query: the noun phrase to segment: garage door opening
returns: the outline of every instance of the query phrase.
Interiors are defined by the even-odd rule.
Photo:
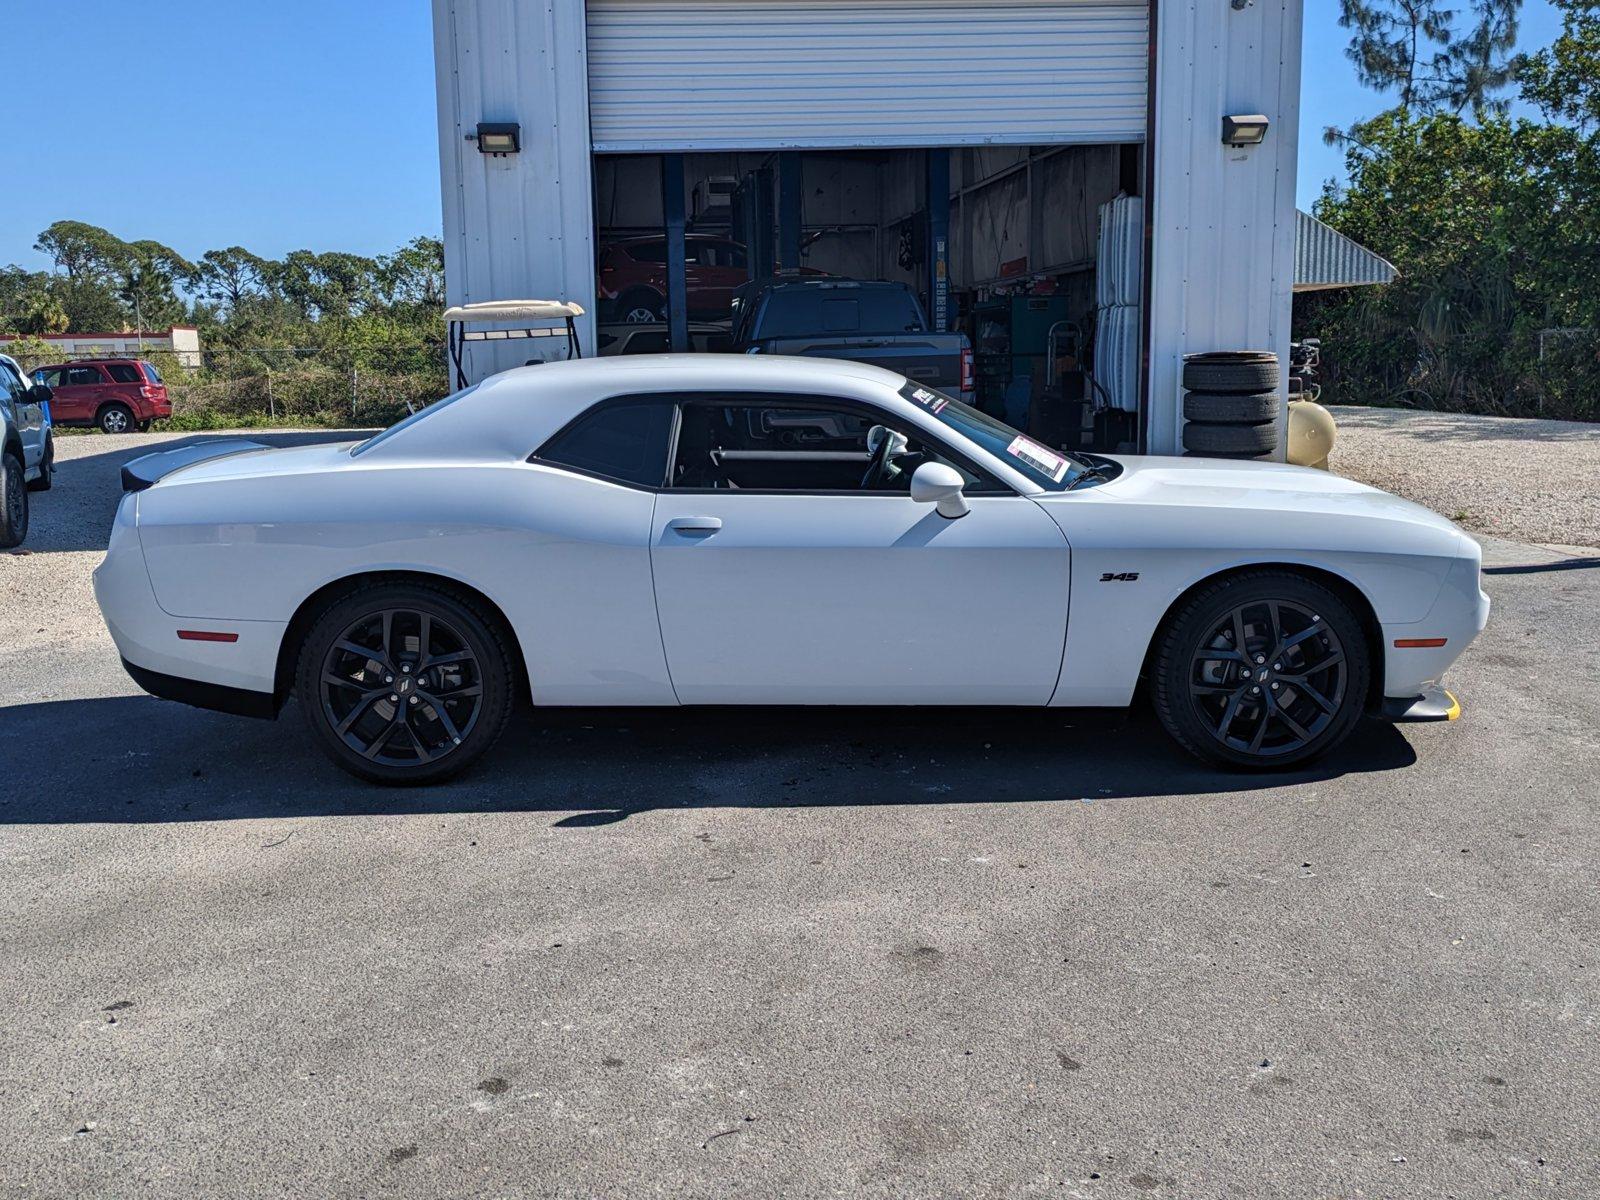
[[[1132,144],[595,155],[598,353],[633,354],[671,351],[793,354],[870,361],[959,396],[1056,448],[1114,451],[1138,447],[1143,225],[1142,146]]]

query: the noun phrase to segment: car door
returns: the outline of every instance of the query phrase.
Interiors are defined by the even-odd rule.
[[[43,408],[30,394],[28,381],[8,362],[0,360],[0,392],[9,411],[10,418],[17,428],[23,446],[26,471],[32,471],[39,465],[43,452]]]
[[[80,364],[65,368],[62,373],[62,385],[57,391],[57,396],[61,398],[60,404],[53,404],[53,414],[60,420],[78,422],[93,422],[106,384],[98,367],[91,364]]]
[[[73,420],[70,414],[72,407],[71,397],[66,392],[65,383],[66,373],[65,368],[55,367],[36,369],[32,375],[33,381],[49,387],[53,393],[51,404],[52,420],[57,423]]]
[[[657,498],[652,531],[652,571],[669,673],[679,701],[686,704],[1047,704],[1056,684],[1066,628],[1070,550],[1059,528],[1036,503],[989,479],[946,446],[932,444],[881,412],[832,398],[710,396],[681,400],[668,482]],[[952,520],[909,497],[908,478],[920,461],[946,461],[968,476],[968,515]],[[872,489],[861,486],[875,424],[906,437],[899,478]]]

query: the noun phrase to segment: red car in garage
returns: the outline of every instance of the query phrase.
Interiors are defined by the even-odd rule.
[[[657,323],[666,321],[667,243],[664,235],[631,238],[613,243],[603,251],[599,264],[599,294],[609,320],[624,323]],[[745,245],[724,237],[707,234],[689,234],[685,237],[687,298],[690,318],[725,319],[730,313],[733,290],[749,280]]]
[[[153,420],[170,417],[171,407],[166,387],[152,363],[131,359],[81,360],[34,370],[32,379],[52,389],[52,422],[59,425],[94,425],[111,434],[147,430]]]

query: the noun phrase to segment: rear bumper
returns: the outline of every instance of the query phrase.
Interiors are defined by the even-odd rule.
[[[138,666],[123,657],[123,667],[140,688],[155,697],[174,701],[195,707],[241,716],[269,719],[274,719],[279,711],[276,699],[272,694],[204,682],[156,672]]]

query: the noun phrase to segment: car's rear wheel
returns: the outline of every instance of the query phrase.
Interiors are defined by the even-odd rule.
[[[1151,682],[1156,713],[1169,734],[1190,752],[1213,763],[1260,769],[1286,769],[1326,754],[1348,736],[1362,716],[1370,675],[1370,657],[1361,623],[1347,601],[1326,586],[1291,572],[1260,570],[1233,576],[1201,590],[1173,616],[1158,635]]]
[[[120,404],[111,404],[101,409],[97,416],[96,423],[103,432],[110,434],[128,433],[134,427],[134,416],[129,408]]]
[[[511,712],[515,674],[507,641],[497,621],[467,596],[446,587],[417,583],[386,583],[367,586],[333,603],[316,621],[301,646],[295,692],[316,741],[339,766],[364,779],[386,784],[428,784],[458,774],[487,752],[501,734]]]
[[[652,324],[665,322],[665,300],[660,294],[650,290],[638,289],[623,295],[617,303],[617,318],[620,322],[630,324]]]
[[[8,451],[0,456],[0,548],[13,548],[25,541],[29,525],[29,498],[24,476],[24,464],[18,456]]]
[[[40,473],[36,479],[28,483],[28,490],[36,492],[49,491],[53,485],[54,461],[55,456],[53,434],[48,434],[40,462]]]

